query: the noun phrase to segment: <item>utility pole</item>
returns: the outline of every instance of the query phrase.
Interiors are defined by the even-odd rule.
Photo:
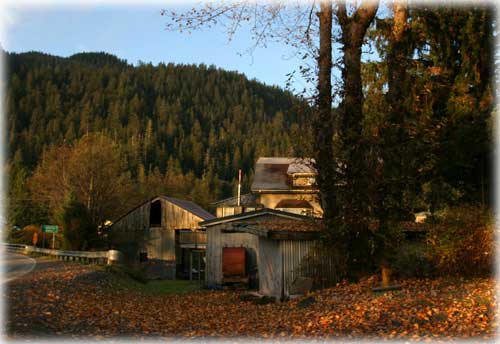
[[[238,185],[237,202],[237,203],[238,208],[241,204],[241,177],[242,173],[241,169],[239,169],[238,178]]]

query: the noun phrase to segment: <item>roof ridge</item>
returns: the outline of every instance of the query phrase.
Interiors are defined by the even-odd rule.
[[[299,220],[310,221],[315,219],[308,216],[301,215],[269,208],[263,208],[258,210],[222,217],[218,217],[200,222],[200,226],[213,225],[219,223],[236,221],[242,219],[250,218],[263,215],[268,214],[279,216],[285,218]]]
[[[187,211],[188,211],[199,217],[204,219],[205,220],[210,219],[214,219],[215,217],[214,215],[210,213],[195,202],[189,200],[181,199],[164,195],[160,195],[156,197],[161,197],[173,203]],[[195,209],[190,209],[184,206],[182,203],[186,204],[187,203],[188,203],[193,206],[194,206]],[[193,211],[199,211],[199,214],[197,214]]]

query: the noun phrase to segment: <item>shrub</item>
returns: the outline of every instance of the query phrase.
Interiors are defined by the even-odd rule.
[[[32,224],[27,226],[20,230],[12,231],[7,239],[7,242],[15,244],[33,245],[33,237],[35,233],[37,233],[38,239],[36,245],[38,247],[43,247],[43,236],[44,234],[41,229],[41,226]],[[63,240],[62,235],[59,233],[55,235],[55,248],[57,249],[63,247]],[[52,233],[45,233],[45,248],[52,248]]]
[[[406,242],[399,247],[395,256],[393,265],[398,275],[404,278],[414,277],[421,278],[430,277],[435,274],[435,268],[431,258],[429,246],[424,243],[418,242]]]
[[[148,281],[144,273],[140,268],[127,266],[117,266],[111,265],[113,266],[105,266],[104,269],[105,271],[110,272],[117,275],[121,277],[126,277],[130,278],[135,281],[144,284],[146,284]]]
[[[64,248],[72,250],[85,250],[89,248],[89,245],[96,241],[97,233],[97,229],[90,218],[90,215],[87,209],[82,203],[77,200],[76,196],[72,194],[67,201],[60,214],[60,221],[62,224],[65,242]]]
[[[12,231],[7,239],[7,242],[17,244],[33,245],[33,237],[35,233],[37,233],[39,246],[41,246],[42,233],[41,229],[39,225],[29,225],[24,227],[24,228],[20,230]]]
[[[432,257],[437,268],[441,274],[459,274],[467,276],[491,274],[493,269],[494,247],[494,220],[490,209],[482,207],[463,206],[448,209],[435,217],[433,225],[429,227],[429,232],[427,238],[427,242],[431,249]]]

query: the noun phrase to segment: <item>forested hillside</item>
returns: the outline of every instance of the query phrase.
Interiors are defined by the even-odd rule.
[[[158,167],[164,173],[169,159],[179,163],[184,172],[193,171],[199,177],[211,162],[215,164],[216,174],[225,180],[231,180],[238,168],[249,171],[258,155],[288,154],[291,149],[289,131],[302,121],[291,109],[294,100],[291,95],[277,88],[269,87],[247,79],[244,75],[205,66],[162,64],[155,66],[145,64],[135,67],[109,54],[83,53],[64,58],[37,53],[7,54],[8,78],[7,106],[9,158],[19,149],[26,167],[34,168],[45,145],[74,141],[88,132],[104,132],[121,143],[127,154],[130,169],[135,176],[141,165],[148,171]]]
[[[118,145],[118,153],[125,161],[125,168],[131,180],[140,182],[134,199],[139,199],[160,191],[169,192],[175,196],[194,199],[206,207],[213,200],[231,195],[234,188],[234,179],[239,168],[243,169],[245,184],[251,178],[254,161],[260,156],[294,155],[293,141],[303,126],[305,117],[304,105],[290,94],[276,87],[266,86],[239,73],[225,71],[206,65],[142,64],[136,67],[107,53],[81,53],[65,58],[34,52],[20,54],[6,53],[7,75],[7,130],[10,168],[23,169],[23,180],[33,174],[44,153],[61,146],[69,146],[86,135],[102,134]],[[180,177],[172,182],[173,188],[165,189],[164,177],[169,173]],[[191,192],[202,180],[207,184],[203,191]],[[16,173],[11,172],[11,180]]]

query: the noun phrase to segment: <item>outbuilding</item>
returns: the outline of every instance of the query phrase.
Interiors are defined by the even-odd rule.
[[[225,259],[225,251],[237,248],[244,248],[245,254],[245,269],[243,273],[250,279],[250,286],[257,288],[260,294],[274,297],[278,299],[285,299],[296,293],[295,288],[298,280],[305,277],[323,285],[336,282],[337,277],[334,260],[324,254],[319,241],[323,223],[310,217],[272,209],[265,208],[258,210],[204,221],[199,224],[206,228],[207,236],[207,266],[206,281],[208,286],[219,286],[234,280],[234,276],[227,276],[224,272],[230,270],[225,266],[236,262]]]
[[[206,235],[204,229],[198,224],[202,221],[213,219],[214,216],[193,202],[161,195],[152,198],[140,204],[116,220],[110,228],[110,240],[112,247],[123,252],[129,263],[144,263],[151,277],[170,279],[179,278],[193,278],[193,271],[200,279],[204,264],[204,258],[206,246]]]

